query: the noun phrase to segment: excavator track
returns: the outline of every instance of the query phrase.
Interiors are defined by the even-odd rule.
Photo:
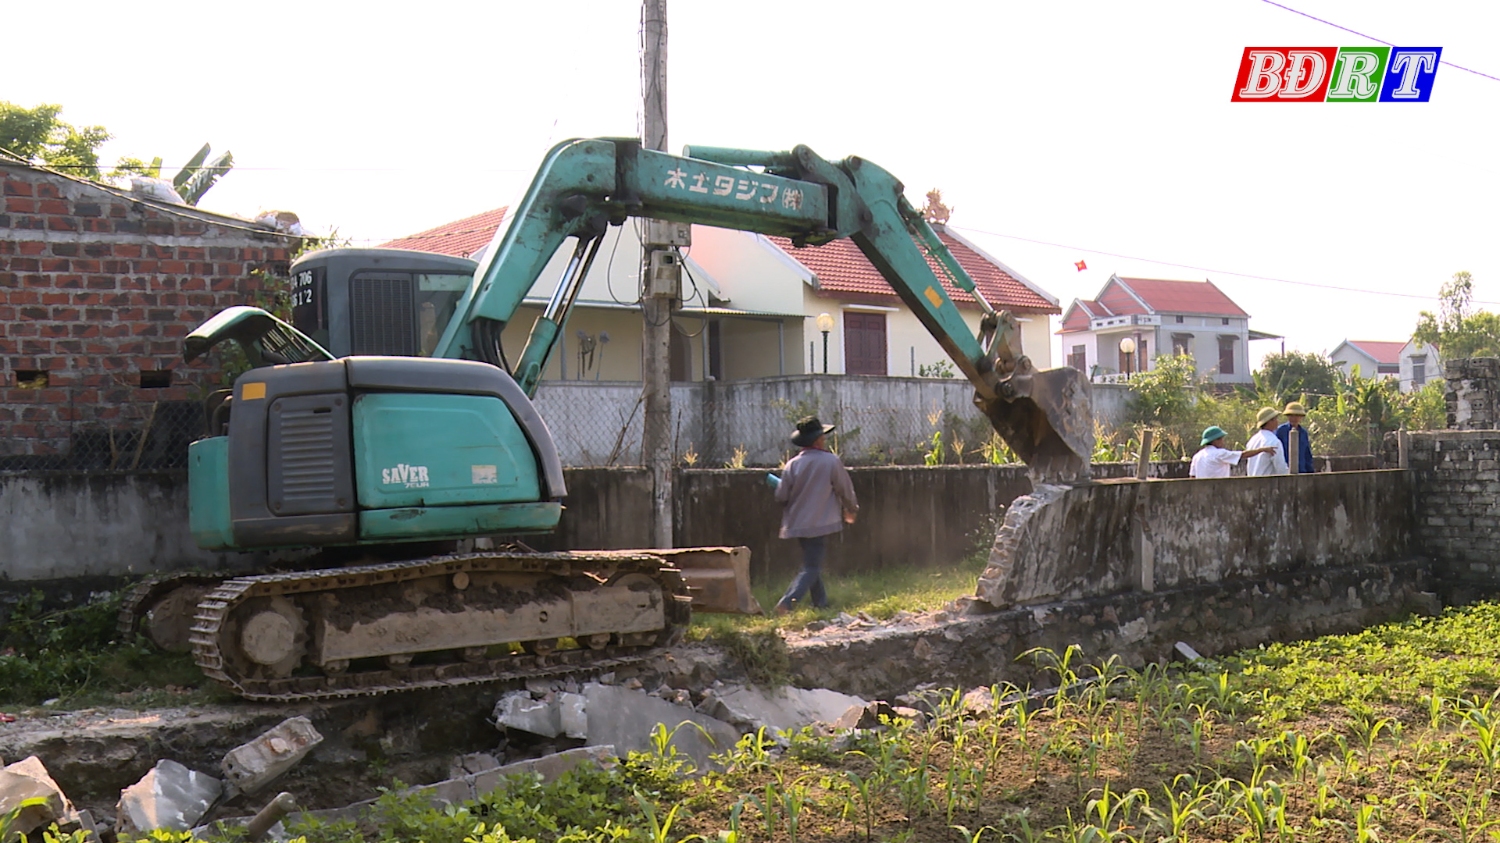
[[[147,616],[160,601],[180,589],[206,590],[223,581],[224,577],[198,573],[183,573],[149,577],[133,585],[123,598],[117,616],[117,633],[122,641],[132,641],[137,634],[144,634],[163,649],[187,651],[185,638],[181,647],[174,647],[172,642],[161,640],[156,630],[147,628]]]
[[[248,700],[299,701],[374,695],[390,692],[609,670],[650,657],[678,640],[691,617],[690,598],[679,571],[655,556],[624,554],[475,552],[404,562],[225,579],[199,602],[190,637],[194,659],[204,673]],[[473,610],[547,616],[547,608],[573,604],[582,594],[612,587],[630,592],[662,618],[657,629],[590,634],[574,649],[556,649],[556,638],[528,642],[499,634],[480,646],[447,647],[406,630],[411,652],[391,653],[388,648],[419,609],[461,625],[470,608],[463,603],[468,583],[501,582],[508,578],[530,579],[530,588],[508,593],[509,604],[496,608],[493,597],[506,589],[490,587],[491,605]],[[386,650],[316,663],[317,650],[350,631],[370,630],[365,640]],[[502,644],[526,644],[525,653],[509,652]],[[414,607],[406,595],[420,594]],[[424,600],[438,608],[420,606]]]

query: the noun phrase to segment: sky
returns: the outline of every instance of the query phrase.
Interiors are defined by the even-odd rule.
[[[1442,46],[1445,61],[1500,78],[1500,3],[1279,0],[1283,5],[1370,36],[1354,35],[1261,0],[1170,2],[884,2],[669,0],[669,148],[689,143],[778,150],[805,143],[828,159],[857,154],[898,175],[916,205],[935,186],[953,211],[951,226],[1063,302],[1094,296],[1110,275],[1214,281],[1252,315],[1251,328],[1284,336],[1287,350],[1330,351],[1343,339],[1403,340],[1453,272],[1472,272],[1477,299],[1500,311],[1500,251],[1495,248],[1500,167],[1493,150],[1500,119],[1500,81],[1442,65],[1427,104],[1231,103],[1241,52],[1248,46]],[[233,152],[237,166],[200,203],[209,210],[246,216],[266,209],[292,209],[310,227],[373,245],[508,203],[524,189],[547,147],[566,138],[638,134],[640,5],[636,0],[305,3],[296,5],[80,0],[67,13],[94,25],[66,27],[66,38],[8,38],[0,98],[22,105],[60,103],[67,121],[111,130],[103,158],[162,156],[170,173],[206,141]],[[40,3],[6,9],[7,29],[36,32],[58,27],[57,10]],[[1280,350],[1277,341],[1258,341],[1252,356]]]

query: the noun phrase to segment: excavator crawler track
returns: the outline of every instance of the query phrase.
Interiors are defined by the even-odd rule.
[[[199,602],[190,637],[194,660],[207,675],[247,699],[271,701],[317,700],[607,670],[649,657],[679,639],[691,618],[690,597],[679,572],[657,556],[624,554],[475,552],[407,562],[225,579]],[[527,641],[525,635],[492,634],[492,641],[476,646],[474,639],[452,646],[401,629],[416,623],[420,611],[441,627],[460,628],[467,613],[482,611],[540,615],[545,622],[547,608],[574,604],[584,594],[618,584],[662,617],[656,629],[592,633],[575,649],[557,649],[557,638]],[[493,587],[487,593],[511,600],[508,605],[468,608],[464,596],[469,583],[505,581],[531,581],[531,588],[508,593]],[[314,658],[352,630],[364,636],[352,639],[373,649],[346,658]],[[500,644],[523,643],[527,652],[515,653]]]

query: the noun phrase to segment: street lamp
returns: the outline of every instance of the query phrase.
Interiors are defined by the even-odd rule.
[[[835,324],[834,318],[829,313],[825,312],[820,314],[816,317],[816,322],[817,328],[822,332],[823,346],[823,374],[828,374],[828,337]]]
[[[1119,348],[1122,353],[1126,355],[1126,369],[1125,373],[1127,380],[1130,375],[1133,368],[1133,355],[1136,350],[1136,342],[1132,337],[1128,336],[1122,338],[1119,344]]]

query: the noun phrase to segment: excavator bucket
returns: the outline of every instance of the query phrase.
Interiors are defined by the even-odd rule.
[[[750,552],[747,547],[710,547],[638,551],[665,558],[680,571],[688,587],[694,613],[762,614],[763,610],[751,591],[749,573]]]
[[[1040,478],[1057,481],[1070,481],[1086,475],[1094,448],[1094,439],[1089,382],[1079,370],[1069,367],[1039,371],[1032,369],[1028,359],[1023,358],[1014,373],[1001,382],[1001,397],[987,400],[976,396],[976,403],[1016,454],[1022,458]]]

